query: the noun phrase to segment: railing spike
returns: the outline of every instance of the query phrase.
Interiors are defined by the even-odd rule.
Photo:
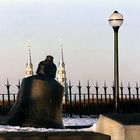
[[[128,88],[131,88],[130,82],[128,82]]]
[[[9,79],[7,77],[7,83],[5,85],[6,87],[10,87],[12,85],[9,83]]]
[[[79,79],[79,83],[77,87],[80,88],[82,87],[81,84],[80,80]]]
[[[95,87],[98,87],[98,81],[96,81],[96,83]]]
[[[123,83],[121,81],[121,87],[123,87]]]
[[[136,88],[139,88],[138,83],[137,81],[136,84]]]
[[[104,83],[104,88],[107,88],[107,85],[105,80]]]
[[[79,86],[81,86],[81,83],[79,79]]]
[[[87,82],[87,86],[89,87],[89,79]]]
[[[19,90],[20,88],[20,84],[21,86],[20,81],[21,80],[18,80],[18,84],[16,85]]]
[[[69,79],[69,86],[71,86],[71,81]]]
[[[90,88],[91,87],[89,83],[89,79],[87,82],[87,86],[85,87]]]

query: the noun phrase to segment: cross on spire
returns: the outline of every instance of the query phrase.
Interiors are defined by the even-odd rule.
[[[63,40],[61,38],[60,41],[61,53],[60,61],[61,65],[66,65],[64,64],[63,51]]]
[[[26,68],[26,72],[25,77],[28,77],[33,75],[33,66],[31,58],[31,49],[30,51],[31,45],[30,46],[31,42],[29,40],[27,46],[28,47],[27,58]]]

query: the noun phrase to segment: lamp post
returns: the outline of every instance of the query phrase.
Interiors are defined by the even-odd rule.
[[[109,18],[109,23],[112,27],[114,31],[114,79],[115,95],[115,111],[117,114],[118,110],[118,106],[119,90],[119,69],[118,54],[118,31],[123,22],[123,17],[118,11],[114,11]]]

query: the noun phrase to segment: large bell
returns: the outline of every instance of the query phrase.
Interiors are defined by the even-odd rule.
[[[21,126],[39,127],[52,128],[64,128],[62,120],[62,108],[63,90],[63,86],[62,86],[55,80],[56,68],[55,64],[53,62],[53,57],[51,56],[47,56],[47,57],[44,61],[40,62],[37,71],[37,75],[31,76],[22,80],[22,82],[18,95],[17,100],[15,104],[11,109],[8,114],[8,119],[2,122],[4,123],[2,124],[6,124],[14,126],[16,125]]]

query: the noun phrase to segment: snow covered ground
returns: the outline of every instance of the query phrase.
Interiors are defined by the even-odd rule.
[[[25,127],[13,126],[15,127],[6,125],[0,125],[0,132],[47,132],[62,131],[93,131],[95,130],[97,118],[79,118],[75,117],[77,118],[63,118],[64,127],[65,126],[79,126],[90,125],[93,127],[78,129],[51,129],[41,128]]]
[[[81,118],[75,117],[73,118],[63,118],[64,127],[65,126],[76,126],[74,125],[78,126],[87,125],[92,125],[96,123],[97,119],[98,118],[89,118],[91,117]]]

